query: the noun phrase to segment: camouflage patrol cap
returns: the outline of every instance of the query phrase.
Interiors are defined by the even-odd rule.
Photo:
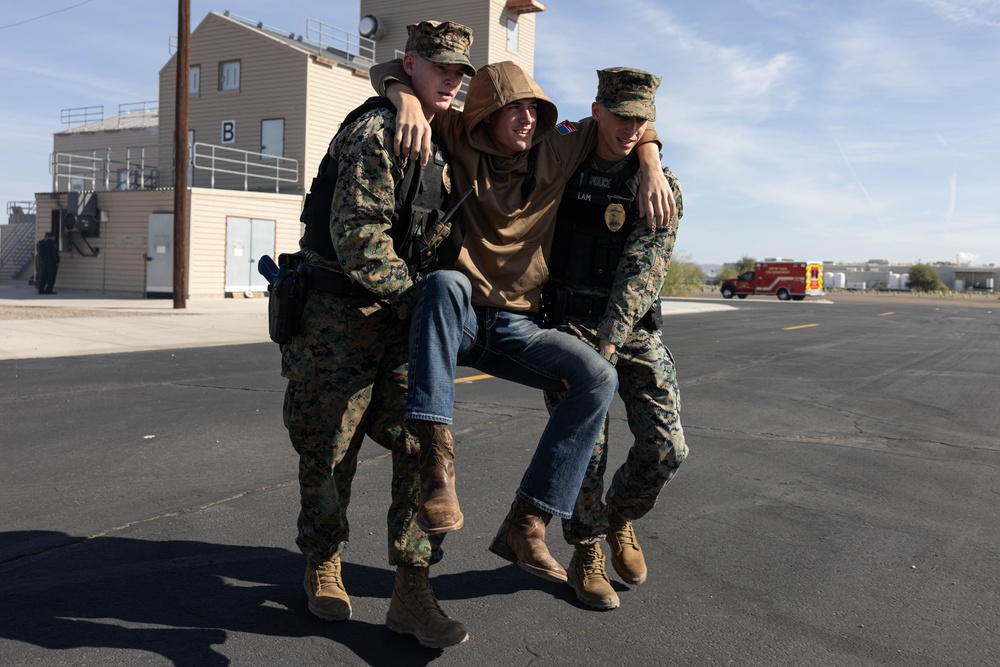
[[[440,64],[459,64],[470,77],[477,72],[470,60],[470,47],[473,41],[472,30],[466,26],[452,22],[423,21],[417,24],[407,25],[408,39],[404,51],[413,51],[429,61]]]
[[[655,102],[655,94],[662,78],[644,71],[631,68],[616,67],[597,71],[599,81],[597,99],[608,111],[620,116],[635,117],[654,122],[656,117]]]

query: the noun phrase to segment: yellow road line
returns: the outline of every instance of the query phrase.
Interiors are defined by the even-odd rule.
[[[817,322],[812,324],[808,324],[789,327],[782,329],[788,331],[807,328],[816,327],[820,325]]]
[[[494,377],[487,374],[482,375],[470,376],[458,378],[455,378],[454,383],[469,382],[486,379]]]
[[[894,311],[887,311],[889,312],[882,313],[878,315],[880,317],[894,314]]]

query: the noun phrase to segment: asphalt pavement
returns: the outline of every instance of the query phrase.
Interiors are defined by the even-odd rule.
[[[648,665],[994,665],[1000,663],[1000,521],[997,514],[1000,416],[995,379],[1000,371],[1000,309],[954,301],[829,299],[803,301],[693,299],[665,301],[664,337],[677,361],[690,457],[651,513],[635,525],[651,570],[646,584],[627,587],[608,569],[623,605],[614,611],[596,612],[578,603],[570,588],[534,578],[485,550],[507,508],[546,419],[539,392],[489,378],[458,381],[456,419],[458,486],[467,526],[448,537],[431,582],[444,609],[470,627],[469,643],[441,651],[427,649],[383,626],[393,577],[385,557],[389,454],[369,441],[363,448],[351,508],[352,537],[343,569],[355,616],[346,623],[326,623],[308,614],[301,586],[303,561],[294,544],[297,501],[296,460],[281,422],[282,382],[277,348],[267,340],[264,299],[192,300],[179,312],[167,301],[117,299],[60,293],[43,301],[20,286],[0,285],[0,663],[15,665]],[[615,401],[609,471],[621,463],[628,443],[624,407]],[[547,534],[550,550],[566,565],[571,553],[554,521]]]

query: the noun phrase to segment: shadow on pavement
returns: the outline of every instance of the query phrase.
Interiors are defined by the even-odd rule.
[[[440,650],[422,648],[413,638],[392,633],[383,625],[354,620],[344,623],[327,623],[307,612],[302,584],[303,560],[300,554],[282,548],[227,545],[193,541],[153,541],[116,537],[99,537],[82,541],[64,533],[48,531],[0,532],[0,545],[24,542],[62,546],[44,553],[0,564],[0,636],[53,650],[81,648],[136,649],[161,655],[180,667],[205,667],[230,664],[230,658],[215,650],[233,632],[278,637],[319,637],[338,643],[369,664],[425,665],[442,654]],[[502,565],[498,570],[450,574],[432,579],[439,600],[510,594],[527,589],[555,590],[530,576],[519,576]],[[393,580],[393,570],[344,562],[344,579],[352,598],[382,598],[388,606]]]

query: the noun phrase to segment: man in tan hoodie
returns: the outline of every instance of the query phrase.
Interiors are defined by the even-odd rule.
[[[553,132],[558,110],[532,78],[512,62],[501,62],[482,67],[470,83],[464,112],[436,114],[431,124],[436,137],[451,154],[453,190],[474,188],[449,239],[455,268],[435,271],[418,284],[410,334],[409,391],[405,419],[421,453],[421,491],[418,524],[430,534],[459,529],[464,523],[454,486],[454,448],[451,430],[456,365],[471,366],[489,374],[543,390],[565,392],[565,399],[552,413],[508,513],[489,549],[535,575],[554,581],[566,581],[566,571],[551,557],[545,544],[545,527],[552,516],[569,519],[591,454],[618,383],[613,365],[590,345],[564,333],[539,327],[536,317],[542,288],[548,276],[546,261],[551,248],[557,206],[568,178],[596,146],[597,134],[592,120],[560,124],[560,133]],[[418,146],[420,137],[409,132],[408,81],[398,62],[372,68],[373,86],[400,106],[396,138],[406,134]],[[653,132],[648,133],[639,152],[644,159],[643,173],[668,193]],[[658,218],[670,217],[670,196],[658,200]],[[410,150],[405,140],[399,150]]]

